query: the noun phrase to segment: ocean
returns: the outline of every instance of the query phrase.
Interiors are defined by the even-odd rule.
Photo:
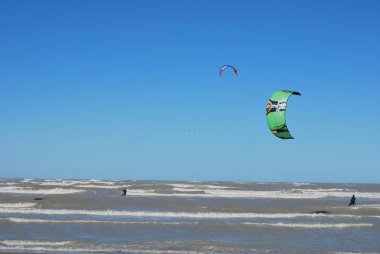
[[[0,179],[0,253],[222,253],[380,253],[380,184],[279,183],[239,182],[191,182],[94,180],[40,179]],[[355,207],[347,207],[353,194],[357,197]],[[128,190],[126,196],[121,196],[124,186]]]

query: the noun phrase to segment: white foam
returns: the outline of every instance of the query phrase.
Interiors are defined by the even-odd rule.
[[[172,186],[173,186],[174,190],[175,188],[188,190],[189,188],[192,192],[194,188],[196,190],[213,189],[232,189],[236,187],[224,186],[217,185],[201,184],[183,184],[171,183],[166,184]]]
[[[133,189],[128,191],[128,195],[141,196],[181,197],[219,198],[251,198],[294,199],[318,199],[330,197],[349,198],[354,194],[361,198],[380,199],[380,193],[376,192],[357,192],[353,190],[337,189],[295,189],[280,191],[256,191],[218,189],[210,189],[174,187],[174,191],[179,191],[179,193],[162,193],[153,190]],[[187,193],[192,191],[197,192],[203,191],[205,193]]]
[[[367,223],[336,223],[332,224],[322,223],[280,223],[282,222],[276,223],[261,223],[245,222],[241,224],[255,226],[266,226],[277,227],[298,228],[340,228],[361,227],[369,227],[373,226],[373,224]]]
[[[17,184],[18,183],[10,182],[2,182],[1,184],[0,182],[0,186],[12,186]]]
[[[331,197],[342,198],[349,198],[354,194],[358,197],[372,199],[380,199],[380,192],[359,192],[353,189],[335,188],[296,188],[285,190],[261,191],[249,190],[240,190],[235,187],[208,184],[194,183],[166,183],[166,185],[170,185],[176,193],[162,193],[158,190],[137,189],[135,184],[134,189],[128,190],[127,195],[134,196],[168,197],[211,198],[251,198],[280,199],[318,199]],[[35,182],[43,186],[60,186],[62,187],[73,186],[72,190],[67,188],[43,189],[33,189],[29,187],[5,186],[0,186],[0,193],[44,194],[68,194],[82,192],[84,188],[99,189],[117,189],[123,187],[120,183],[113,181],[87,180],[45,180],[42,182]],[[293,183],[293,185],[310,185],[306,183]],[[30,182],[32,179],[23,181]]]
[[[64,253],[152,253],[185,254],[187,253],[192,254],[200,253],[200,252],[173,250],[168,250],[146,249],[144,245],[143,248],[128,248],[127,246],[123,246],[118,248],[110,246],[98,244],[94,245],[94,244],[87,245],[81,244],[77,244],[71,241],[51,242],[20,240],[4,240],[0,242],[0,251],[14,251],[18,252],[23,251],[33,252]]]
[[[316,184],[309,183],[295,182],[293,182],[292,185],[297,186],[303,186],[310,185],[314,185]]]
[[[56,220],[38,219],[18,218],[10,217],[5,219],[15,223],[40,223],[44,224],[48,223],[61,224],[121,224],[158,225],[171,225],[175,226],[180,225],[192,225],[199,224],[199,222],[170,222],[160,221],[156,222],[152,221],[115,221],[93,220]],[[362,227],[370,227],[374,224],[366,223],[304,223],[284,223],[280,222],[276,223],[265,223],[243,222],[238,222],[234,223],[228,222],[228,224],[239,224],[253,226],[265,226],[276,227],[299,228],[339,228]]]
[[[349,208],[352,209],[358,209],[365,208],[376,209],[380,209],[380,204],[368,204],[366,205],[359,205]]]
[[[57,182],[50,181],[46,182],[43,182],[39,183],[39,185],[44,186],[61,186],[63,187],[67,186],[71,186],[75,184],[76,184],[76,183],[69,181]]]
[[[108,185],[106,186],[90,184],[86,184],[88,185],[77,185],[74,187],[79,188],[83,188],[100,189],[120,189],[124,187],[129,187],[127,186],[123,186],[125,185],[121,186],[122,185],[116,186],[112,186]]]
[[[170,183],[166,184],[173,187],[173,190],[177,190],[176,189],[180,191],[181,190],[187,191],[192,190],[190,191],[194,190],[197,190],[199,186],[195,184],[179,184],[173,183],[175,184],[168,184]]]
[[[112,180],[106,180],[108,181],[100,180],[93,179],[91,180],[90,181],[90,182],[98,184],[113,185],[114,185],[116,181]]]
[[[189,188],[185,188],[175,187],[171,190],[181,192],[202,192],[205,190],[203,189]]]
[[[27,179],[24,179],[20,182],[26,182],[26,183],[35,181],[35,179],[31,179],[25,178]]]
[[[66,245],[72,243],[72,241],[68,241],[52,242],[38,241],[20,240],[2,240],[4,241],[0,241],[0,245],[1,244],[9,246],[21,246],[19,245],[26,246],[61,246]]]
[[[295,191],[308,192],[319,192],[323,193],[326,192],[330,193],[331,192],[349,192],[351,193],[356,191],[352,189],[334,188],[324,188],[308,189],[304,188],[300,189],[295,188],[295,189],[288,190],[291,192]]]
[[[58,215],[76,215],[99,216],[118,216],[135,217],[178,218],[193,218],[202,219],[206,218],[211,219],[245,218],[294,218],[299,217],[318,218],[322,217],[337,218],[347,218],[358,219],[363,217],[359,215],[339,214],[331,214],[327,215],[323,214],[297,213],[235,213],[213,212],[154,212],[142,211],[98,210],[81,210],[59,209],[22,208],[0,208],[0,214],[35,214]]]
[[[4,193],[23,194],[31,194],[48,195],[67,194],[72,194],[82,192],[84,192],[84,190],[72,189],[56,188],[52,189],[35,189],[28,187],[6,186],[8,187],[0,187],[0,193]]]
[[[90,180],[46,180],[43,182],[38,183],[39,185],[44,186],[59,186],[63,187],[72,186],[76,188],[104,188],[106,189],[119,188],[119,186],[112,186],[116,184],[115,183],[114,181],[110,181]]]
[[[198,222],[176,222],[154,221],[121,221],[99,220],[59,220],[39,219],[19,218],[13,217],[9,217],[7,218],[0,218],[0,220],[7,220],[16,223],[40,223],[44,224],[48,223],[63,224],[141,224],[150,224],[171,225],[195,224],[198,224]]]
[[[148,253],[167,254],[165,253],[172,254],[202,254],[203,252],[184,251],[168,250],[146,250],[142,249],[122,248],[78,248],[72,247],[68,248],[46,247],[40,247],[10,246],[0,246],[0,250],[7,251],[15,251],[17,252],[24,251],[40,253],[42,252],[47,253]]]
[[[361,252],[355,252],[357,253],[353,252],[329,252],[329,254],[379,254],[379,252],[375,253]]]
[[[369,210],[373,209],[378,210],[380,209],[380,205],[374,205],[376,204],[370,205],[371,204],[365,205],[356,204],[355,206],[350,206],[350,208],[347,204],[347,206],[332,206],[331,209],[337,209],[354,210]]]
[[[90,184],[109,185],[113,185],[114,183],[115,182],[110,182],[91,180],[45,180],[42,182],[38,183],[39,185],[46,186],[64,186],[83,185]]]
[[[5,208],[21,208],[32,207],[36,205],[36,203],[22,202],[20,203],[0,203],[0,207]]]

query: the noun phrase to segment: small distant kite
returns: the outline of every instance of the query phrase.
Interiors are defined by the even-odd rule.
[[[238,73],[236,68],[230,65],[223,65],[220,70],[219,72],[219,76],[222,76],[223,72],[228,68],[231,68],[234,72],[236,76],[237,77],[238,77]]]
[[[266,114],[268,126],[272,133],[279,138],[284,139],[293,139],[293,137],[291,136],[286,124],[286,120],[285,115],[288,98],[292,95],[302,95],[298,92],[285,90],[278,90],[273,94],[268,101],[266,109]]]

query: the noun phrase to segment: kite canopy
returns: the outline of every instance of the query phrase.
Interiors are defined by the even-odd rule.
[[[231,68],[234,72],[237,77],[238,77],[238,73],[236,68],[230,65],[223,65],[220,70],[219,73],[219,74],[221,77],[223,73],[227,68]]]
[[[273,94],[268,101],[266,110],[266,114],[268,126],[272,133],[279,138],[284,139],[293,139],[293,137],[291,136],[286,124],[286,119],[285,115],[288,98],[292,95],[302,95],[298,92],[285,90],[278,90]]]

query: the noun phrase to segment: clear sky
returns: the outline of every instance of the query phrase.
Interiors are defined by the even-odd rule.
[[[0,6],[0,177],[45,178],[92,178],[115,179],[257,181],[360,182],[378,183],[380,179],[380,107],[380,1],[327,0],[323,1],[177,1],[73,1],[36,1],[1,0]],[[268,98],[278,89],[298,90],[303,95],[290,97],[287,113],[287,123],[294,140],[281,140],[272,135],[267,127],[265,109]],[[218,74],[220,65],[233,64],[241,75],[236,79],[230,69],[220,78]]]

